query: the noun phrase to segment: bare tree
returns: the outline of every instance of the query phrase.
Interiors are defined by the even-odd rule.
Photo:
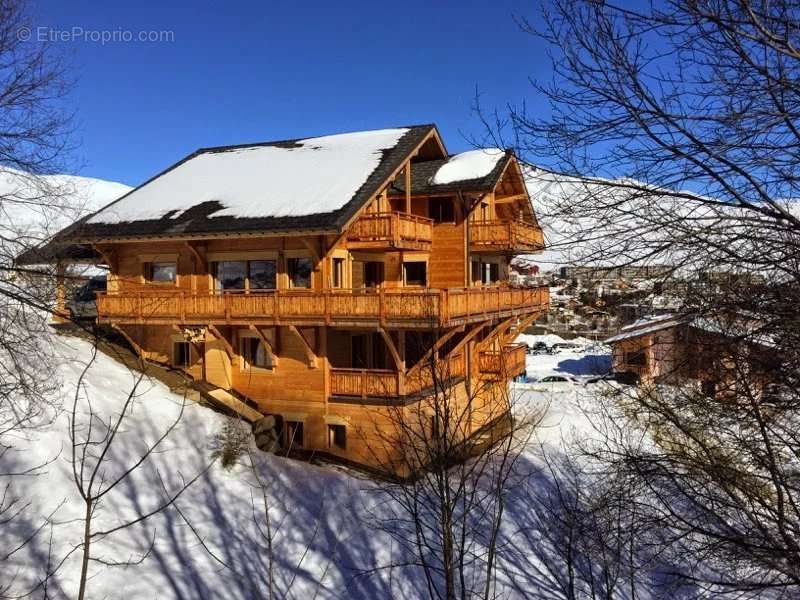
[[[504,542],[501,534],[506,498],[513,486],[526,475],[515,472],[515,464],[530,433],[541,416],[541,410],[518,411],[514,414],[514,398],[505,383],[505,367],[501,368],[501,383],[468,376],[465,380],[464,355],[451,354],[443,358],[434,350],[409,377],[415,388],[427,390],[405,406],[389,398],[385,409],[380,410],[370,431],[362,432],[373,458],[388,476],[377,492],[389,501],[380,503],[381,511],[375,512],[370,524],[390,535],[397,545],[390,563],[366,570],[361,576],[389,569],[410,569],[422,575],[426,597],[441,599],[494,598],[500,593],[497,583],[498,557]]]
[[[0,5],[0,330],[0,429],[36,422],[47,407],[45,399],[56,384],[25,357],[36,355],[45,360],[51,355],[43,334],[48,314],[53,308],[53,278],[30,277],[29,269],[16,266],[15,260],[19,254],[39,244],[52,232],[47,225],[62,215],[74,216],[75,207],[69,190],[62,189],[59,180],[44,175],[63,170],[68,149],[70,115],[59,109],[58,102],[69,88],[63,61],[49,45],[22,41],[31,28],[26,2],[22,0],[1,0]]]
[[[104,520],[100,526],[96,524],[98,516],[112,503],[115,494],[124,493],[124,488],[143,468],[153,468],[149,463],[181,421],[185,406],[185,397],[175,417],[154,440],[141,442],[140,433],[134,429],[133,436],[126,426],[140,392],[140,386],[147,378],[144,362],[137,371],[132,371],[134,380],[117,412],[110,414],[95,410],[84,383],[85,377],[94,363],[98,351],[96,339],[90,357],[78,380],[69,414],[69,436],[71,443],[70,460],[74,482],[84,506],[82,519],[83,529],[82,542],[65,556],[50,575],[54,574],[73,552],[80,552],[81,566],[77,598],[82,599],[86,597],[90,562],[108,566],[130,566],[141,563],[149,554],[149,550],[136,558],[126,557],[119,560],[100,557],[93,547],[119,532],[141,524],[173,506],[178,498],[207,471],[208,465],[187,479],[181,478],[181,484],[168,491],[161,478],[163,491],[162,498],[133,517],[120,517],[115,521]],[[126,453],[125,446],[135,442],[138,447],[135,451]]]
[[[714,394],[674,380],[631,393],[621,427],[647,435],[652,444],[629,444],[626,437],[611,436],[606,447],[593,451],[619,478],[633,478],[647,490],[639,517],[661,531],[665,549],[678,543],[683,550],[684,565],[672,575],[708,592],[795,597],[800,589],[800,440],[797,433],[800,318],[796,312],[800,282],[800,211],[797,204],[800,97],[800,5],[791,0],[677,0],[630,7],[592,0],[555,0],[542,9],[542,19],[519,21],[525,31],[543,38],[552,48],[553,82],[533,84],[551,110],[533,114],[524,106],[513,106],[505,113],[481,114],[495,140],[514,146],[530,161],[529,182],[535,200],[544,204],[542,221],[559,227],[560,243],[576,245],[573,262],[612,265],[669,264],[671,275],[691,282],[682,310],[713,333],[714,346],[688,360],[703,379],[721,383]],[[710,285],[708,274],[724,276],[725,285]]]

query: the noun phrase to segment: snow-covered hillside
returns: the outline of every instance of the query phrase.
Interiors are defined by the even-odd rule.
[[[24,236],[45,237],[51,235],[80,217],[95,211],[133,189],[120,183],[87,177],[67,175],[35,176],[6,168],[0,172],[0,226],[12,229]]]
[[[761,239],[751,239],[753,231],[768,231],[780,225],[771,217],[729,205],[698,202],[690,192],[684,198],[678,192],[665,193],[634,180],[585,180],[529,167],[524,172],[526,185],[545,237],[546,251],[527,257],[544,271],[551,271],[563,266],[593,266],[604,267],[629,264],[672,265],[693,264],[698,245],[705,248],[709,243],[707,236],[719,231],[719,243],[722,248],[731,241],[731,231],[742,231],[742,239],[736,241],[743,256],[758,254]],[[786,200],[779,203],[789,213],[800,216],[800,201]],[[760,270],[763,266],[755,262],[751,265],[740,265],[744,269]]]
[[[142,524],[110,535],[96,544],[95,555],[108,563],[148,555],[141,563],[123,568],[92,562],[88,598],[265,598],[266,548],[253,515],[253,503],[263,510],[253,474],[243,460],[229,471],[216,462],[178,500],[176,506]],[[295,598],[414,598],[423,595],[424,580],[413,568],[378,570],[367,576],[363,572],[403,559],[388,537],[367,525],[393,509],[375,483],[352,473],[255,452],[255,468],[266,487],[272,526],[276,534],[274,543],[276,584],[281,593]],[[44,572],[68,555],[81,540],[83,505],[75,487],[71,467],[68,413],[62,410],[51,423],[8,441],[14,448],[0,460],[0,472],[20,473],[44,463],[34,474],[0,478],[12,482],[11,493],[29,504],[3,545],[12,548],[52,516],[50,522],[31,543],[12,557],[12,568],[2,564],[15,591],[25,591],[36,584]],[[521,481],[527,481],[508,500],[503,535],[514,544],[501,564],[497,582],[509,597],[548,597],[547,570],[536,562],[533,544],[540,544],[540,535],[531,527],[529,474],[540,469],[540,441],[556,447],[575,430],[592,430],[577,407],[576,390],[535,391],[521,387],[516,390],[522,411],[550,404],[549,415],[518,464]],[[156,506],[166,495],[160,479],[171,492],[210,465],[217,435],[227,418],[189,402],[178,425],[159,450],[131,479],[108,495],[96,517],[96,529],[111,528]],[[135,460],[142,448],[162,434],[181,409],[184,400],[156,381],[146,381],[138,391],[135,406],[114,446],[114,460],[105,477]],[[106,355],[100,354],[88,370],[80,396],[79,414],[85,417],[89,400],[95,413],[107,419],[117,413],[137,375]],[[91,344],[78,338],[52,337],[58,362],[54,375],[62,382],[58,405],[69,408],[82,371],[91,360]],[[74,597],[79,570],[78,553],[70,554],[48,585],[49,597]],[[565,367],[554,357],[546,357],[556,373]],[[529,357],[530,367],[540,374],[539,357]]]

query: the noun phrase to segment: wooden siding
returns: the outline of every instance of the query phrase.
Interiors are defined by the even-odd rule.
[[[439,223],[434,226],[432,249],[429,264],[429,286],[433,288],[459,288],[467,285],[466,276],[466,252],[464,222],[456,223]]]

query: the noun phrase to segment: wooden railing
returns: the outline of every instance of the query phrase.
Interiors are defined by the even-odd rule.
[[[505,346],[502,351],[484,351],[479,354],[479,369],[481,373],[495,375],[503,378],[515,376],[525,372],[526,366],[526,346],[523,344]]]
[[[470,223],[470,244],[480,248],[510,250],[541,250],[544,246],[543,232],[539,226],[530,223],[511,220],[507,221],[493,220],[491,221],[475,221]]]
[[[432,241],[433,227],[433,221],[427,218],[400,212],[385,212],[383,213],[368,213],[361,216],[356,220],[347,232],[347,239],[350,247],[369,246],[377,247],[381,245],[422,249],[429,248]]]
[[[330,370],[330,394],[335,395],[363,397],[391,397],[398,396],[399,377],[397,372],[387,370],[367,369],[337,368]]]
[[[442,384],[452,380],[464,377],[466,373],[466,363],[464,353],[460,353],[437,362],[435,366],[430,362],[425,363],[415,370],[408,373],[405,379],[405,390],[407,394],[412,394],[433,388],[435,380]]]
[[[399,372],[380,369],[335,368],[330,369],[330,394],[338,396],[385,398],[416,394],[433,388],[435,377],[442,385],[465,376],[466,370],[465,355],[460,353],[439,362],[434,370],[431,365],[425,365],[403,376]]]
[[[412,288],[392,288],[345,290],[309,290],[235,291],[195,293],[176,290],[126,291],[97,294],[98,317],[100,321],[135,322],[161,321],[205,323],[233,323],[247,321],[276,323],[285,322],[332,324],[337,323],[394,323],[420,327],[453,324],[545,309],[549,299],[548,287],[514,288],[502,285],[440,290]]]

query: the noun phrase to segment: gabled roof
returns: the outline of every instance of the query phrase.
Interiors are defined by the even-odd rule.
[[[446,159],[413,162],[411,170],[411,195],[433,195],[460,192],[489,192],[496,186],[513,155],[512,151],[502,151],[495,149],[474,150],[450,156]],[[390,189],[390,193],[405,193],[405,181],[400,178],[395,181]]]
[[[610,337],[604,341],[608,344],[633,339],[682,325],[687,323],[691,320],[687,315],[679,314],[667,314],[641,319],[629,325],[622,327],[617,335]]]
[[[107,239],[146,238],[216,234],[251,234],[300,230],[338,232],[402,164],[419,144],[436,128],[433,124],[357,132],[319,137],[200,149],[102,209],[59,233],[53,243],[87,243]]]

